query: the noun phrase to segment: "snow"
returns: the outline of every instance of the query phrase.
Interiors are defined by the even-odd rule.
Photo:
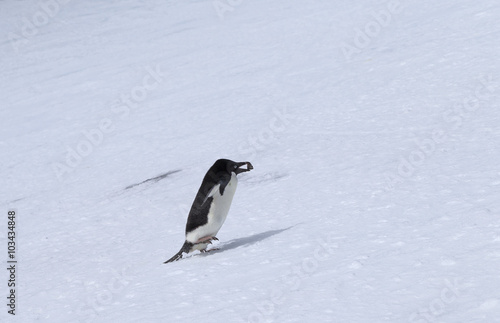
[[[17,308],[15,318],[2,306],[0,322],[500,322],[500,176],[499,161],[500,43],[500,4],[495,0],[391,1],[227,1],[41,1],[1,1],[0,6],[1,104],[0,133],[0,212],[4,212],[0,240],[7,261],[7,210],[17,210]],[[205,172],[218,157],[251,162],[256,169],[242,175],[227,220],[218,235],[221,249],[163,265],[182,246],[187,213]],[[6,298],[8,271],[3,270],[0,292]]]

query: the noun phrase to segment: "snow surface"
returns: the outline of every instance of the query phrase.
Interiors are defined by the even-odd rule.
[[[1,305],[0,322],[500,322],[500,63],[500,3],[496,0],[289,1],[285,0],[91,1],[0,1],[1,58],[0,187],[2,259],[7,260],[7,211],[12,208],[18,211],[18,306],[15,318],[7,313],[7,306]],[[220,250],[163,265],[182,246],[187,213],[205,172],[218,157],[251,162],[256,169],[241,176],[230,213],[218,236]],[[7,270],[2,270],[0,294],[7,298]]]

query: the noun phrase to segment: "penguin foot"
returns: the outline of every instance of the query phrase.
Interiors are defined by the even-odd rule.
[[[215,237],[212,237],[206,241],[210,244],[214,243],[212,242],[214,241],[219,241],[219,239],[218,238],[214,236]]]
[[[208,246],[213,244],[214,241],[219,241],[219,239],[217,237],[213,236],[209,237],[206,237],[199,240],[198,239],[198,243],[194,244],[194,245],[191,250],[198,250],[203,253],[208,252],[214,250],[216,250],[216,248],[212,248],[208,250],[207,251]]]

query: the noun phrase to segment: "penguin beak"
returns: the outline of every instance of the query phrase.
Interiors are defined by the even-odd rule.
[[[238,167],[235,171],[236,174],[240,174],[240,173],[249,171],[253,169],[253,165],[249,162],[237,162],[236,164]],[[245,169],[240,167],[245,166],[246,164],[247,168]]]

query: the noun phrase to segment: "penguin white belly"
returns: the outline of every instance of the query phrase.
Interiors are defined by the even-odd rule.
[[[207,222],[205,225],[201,226],[186,235],[186,240],[193,243],[194,243],[203,238],[215,236],[221,228],[227,217],[237,186],[237,178],[235,173],[233,171],[231,179],[225,188],[223,195],[220,194],[219,183],[214,189],[213,198],[212,203],[207,216]]]

